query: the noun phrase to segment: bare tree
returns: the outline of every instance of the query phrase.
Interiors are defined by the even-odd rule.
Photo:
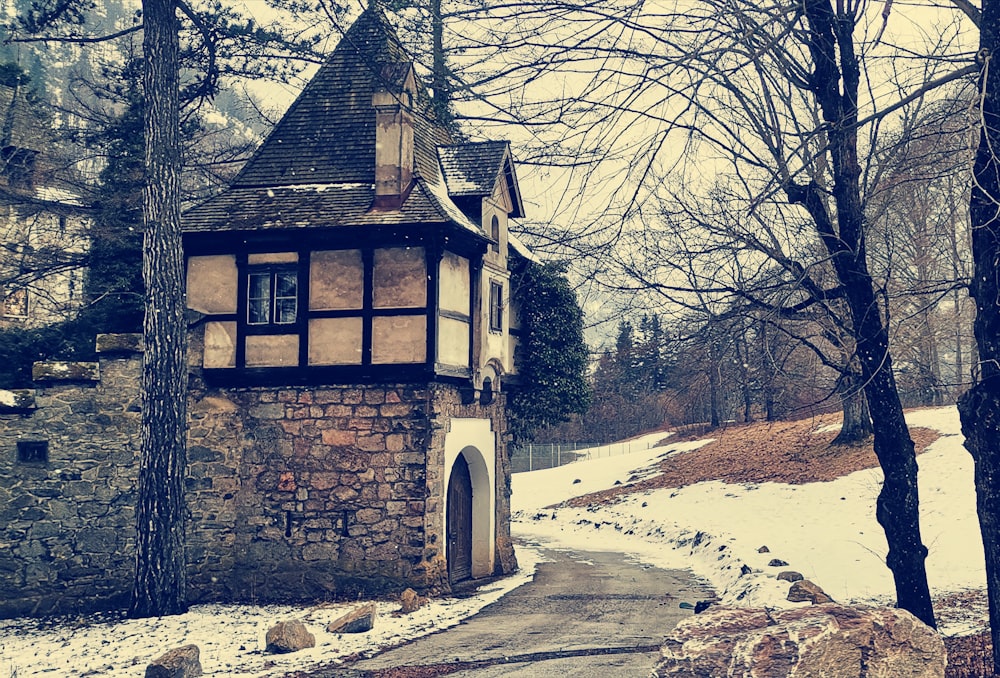
[[[970,204],[972,234],[973,274],[969,290],[976,304],[974,328],[979,357],[974,385],[958,402],[966,446],[975,461],[975,481],[977,493],[977,508],[984,547],[992,640],[994,673],[1000,674],[1000,480],[1000,334],[1000,308],[996,305],[1000,294],[1000,268],[996,265],[1000,256],[1000,159],[996,150],[1000,145],[1000,77],[995,59],[1000,49],[1000,1],[983,0],[980,24],[980,49],[978,57],[981,68],[979,108],[980,135],[974,163],[974,180]]]
[[[926,551],[920,537],[915,457],[893,373],[885,292],[869,268],[870,235],[863,198],[874,177],[859,158],[876,148],[881,122],[888,113],[919,105],[929,90],[969,74],[973,69],[947,65],[947,59],[923,62],[921,68],[894,72],[877,59],[882,35],[866,22],[862,3],[809,0],[800,4],[731,2],[685,4],[683,11],[645,7],[645,3],[516,3],[517,20],[503,25],[512,53],[530,56],[506,69],[551,89],[557,72],[579,74],[564,96],[530,99],[526,89],[509,90],[505,108],[480,97],[482,119],[512,117],[533,125],[545,121],[564,136],[537,158],[581,172],[576,188],[585,195],[602,195],[600,216],[573,222],[589,227],[588,245],[614,243],[637,224],[670,176],[696,189],[712,183],[705,178],[728,172],[727,201],[742,201],[745,224],[736,250],[709,252],[697,273],[702,284],[683,286],[720,296],[743,294],[739,286],[718,286],[720,269],[731,281],[753,276],[755,283],[768,284],[762,257],[777,265],[786,292],[780,304],[760,295],[751,302],[770,305],[780,315],[822,305],[850,342],[844,342],[859,379],[848,390],[863,387],[874,425],[875,450],[885,475],[876,515],[890,543],[886,562],[894,576],[898,604],[933,626],[934,620],[924,566]],[[631,255],[603,247],[591,261],[595,275]],[[496,17],[474,34],[484,49],[503,32]],[[938,56],[955,57],[957,49],[945,39],[934,47]],[[871,85],[883,76],[899,88],[886,92]],[[782,229],[753,230],[776,219]],[[573,248],[580,242],[562,240],[554,245]]]

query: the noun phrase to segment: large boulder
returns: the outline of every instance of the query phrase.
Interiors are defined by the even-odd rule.
[[[297,620],[279,622],[267,631],[265,652],[273,654],[296,652],[306,648],[315,647],[316,643],[314,635],[310,633],[302,622]]]
[[[200,662],[200,651],[196,645],[191,644],[170,650],[156,659],[147,666],[145,673],[145,678],[195,678],[203,674]]]
[[[700,615],[683,619],[667,638],[653,676],[696,678],[707,676],[795,676],[802,678],[942,678],[945,672],[946,654],[942,639],[936,632],[905,611],[892,608],[851,608],[832,603],[779,611],[739,608],[713,608]]]
[[[377,613],[376,603],[369,602],[353,610],[347,614],[329,623],[326,629],[327,633],[364,633],[372,630]]]

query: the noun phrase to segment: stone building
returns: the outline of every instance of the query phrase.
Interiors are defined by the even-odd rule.
[[[190,352],[203,377],[193,407],[218,399],[234,409],[235,426],[256,441],[243,504],[246,533],[236,537],[258,573],[279,567],[316,581],[372,580],[442,588],[459,580],[510,571],[515,566],[509,536],[509,464],[506,451],[503,382],[515,373],[508,259],[520,256],[506,226],[523,211],[510,150],[505,142],[454,143],[445,127],[435,119],[428,93],[414,72],[413,63],[379,9],[367,8],[228,189],[188,212],[184,220],[188,305],[199,316]]]
[[[505,387],[516,379],[517,318],[510,303],[512,262],[531,256],[507,231],[508,220],[523,215],[511,151],[505,142],[456,143],[432,113],[429,95],[381,10],[369,7],[346,33],[339,45],[228,189],[187,212],[183,221],[190,331],[187,562],[190,600],[297,600],[415,588],[442,593],[461,581],[511,572],[517,567],[509,534],[510,465],[507,450]],[[65,611],[117,604],[127,592],[134,541],[130,531],[136,472],[139,362],[135,347],[105,337],[99,364],[38,366],[36,390],[0,395],[0,541],[12,546],[0,555],[0,614]]]
[[[43,113],[30,105],[22,89],[0,84],[0,327],[34,327],[67,319],[75,315],[83,303],[86,272],[82,264],[89,247],[90,212],[81,196],[65,178],[65,165],[58,156],[57,147],[47,135]]]

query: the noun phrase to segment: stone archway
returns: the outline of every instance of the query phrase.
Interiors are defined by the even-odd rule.
[[[468,539],[468,555],[471,559],[468,576],[478,578],[492,575],[494,570],[496,493],[495,472],[495,439],[489,420],[469,419],[454,419],[446,439],[446,457],[447,485],[444,489],[445,504],[444,511],[449,580],[458,581],[465,577],[463,558],[466,551],[461,551],[457,562],[453,562],[452,548],[466,549],[464,540]],[[472,497],[465,497],[463,487],[467,483]],[[453,534],[458,529],[468,530],[466,534]],[[468,518],[462,516],[468,510]]]

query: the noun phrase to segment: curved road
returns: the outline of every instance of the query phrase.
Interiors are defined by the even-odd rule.
[[[549,562],[539,564],[533,581],[521,586],[461,624],[354,664],[348,672],[341,666],[339,676],[381,676],[385,675],[406,676],[404,667],[421,668],[412,674],[423,676],[445,675],[470,678],[509,676],[521,678],[554,676],[607,678],[648,675],[659,657],[659,647],[664,636],[691,611],[678,608],[681,601],[694,602],[714,596],[710,590],[686,571],[665,570],[638,564],[623,554],[553,550],[542,551]],[[320,678],[325,672],[311,674]]]

